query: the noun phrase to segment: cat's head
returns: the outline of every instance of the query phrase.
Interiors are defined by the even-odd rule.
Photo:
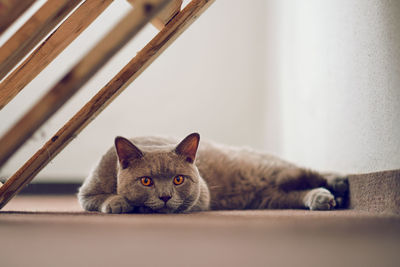
[[[135,207],[142,211],[166,213],[183,212],[188,210],[195,205],[199,198],[200,194],[200,176],[197,168],[195,164],[195,159],[200,139],[199,134],[194,133],[189,135],[182,141],[178,144],[171,146],[156,146],[146,147],[144,146],[140,148],[127,139],[120,137],[115,138],[115,146],[118,158],[119,165],[117,190],[119,194],[123,196]]]

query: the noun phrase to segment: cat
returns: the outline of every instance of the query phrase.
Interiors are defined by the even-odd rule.
[[[209,142],[200,142],[200,134],[192,133],[180,142],[170,138],[154,137],[139,137],[128,140],[122,137],[115,137],[115,146],[104,155],[97,166],[87,178],[79,189],[78,196],[81,207],[88,211],[98,211],[106,213],[183,213],[212,210],[252,209],[297,209],[326,210],[345,207],[349,188],[347,177],[331,174],[323,174],[296,166],[278,158],[246,148],[235,148]]]

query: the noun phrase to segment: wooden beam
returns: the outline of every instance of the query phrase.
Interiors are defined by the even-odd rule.
[[[16,0],[0,0],[0,34],[2,34],[17,18],[21,15],[33,4],[35,0],[22,0],[24,1]]]
[[[16,194],[36,176],[39,171],[43,168],[78,134],[109,104],[132,82],[178,37],[203,11],[207,9],[214,0],[192,0],[179,14],[142,49],[136,56],[78,112],[39,150],[9,179],[0,190],[0,209]]]
[[[0,139],[0,168],[14,152],[53,114],[71,97],[78,91],[80,87],[84,84],[121,48],[135,35],[144,27],[149,20],[167,4],[171,0],[144,0],[138,2],[132,10],[101,40],[96,44],[94,48],[90,51],[46,94]]]
[[[0,110],[8,103],[30,82],[55,58],[74,40],[108,7],[112,2],[112,0],[86,0],[48,37],[43,41],[41,45],[34,50],[19,66],[0,83]]]
[[[173,0],[150,22],[159,30],[162,30],[167,23],[181,10],[181,8],[183,1],[181,0]],[[134,5],[137,0],[129,0],[127,1],[133,5]]]
[[[71,12],[73,8],[77,6],[82,0],[48,0],[13,36],[0,48],[0,80],[12,69],[16,66],[16,64],[28,54],[61,20]]]

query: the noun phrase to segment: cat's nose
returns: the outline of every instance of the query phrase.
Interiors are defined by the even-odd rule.
[[[158,197],[165,202],[165,203],[172,198],[170,197],[172,196],[160,196],[162,197]]]

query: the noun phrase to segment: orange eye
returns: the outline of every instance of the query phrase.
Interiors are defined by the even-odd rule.
[[[142,177],[141,179],[141,183],[145,186],[149,186],[153,185],[153,182],[151,178],[147,177]]]
[[[184,176],[180,175],[177,176],[173,178],[175,179],[173,181],[175,185],[179,185],[183,183],[184,181]]]

